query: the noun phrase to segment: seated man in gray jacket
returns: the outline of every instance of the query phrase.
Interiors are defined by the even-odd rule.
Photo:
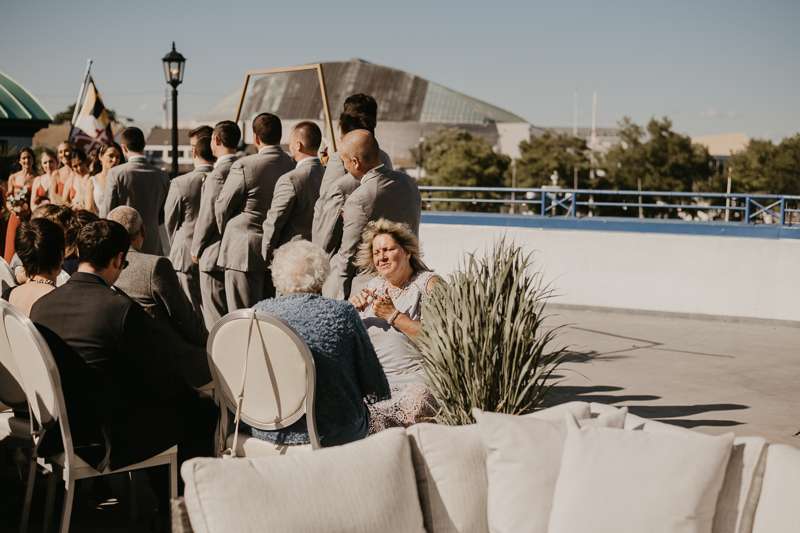
[[[166,363],[168,369],[184,377],[189,384],[195,387],[202,387],[212,381],[206,354],[208,332],[200,316],[196,313],[181,286],[171,262],[167,258],[141,252],[141,246],[148,233],[138,212],[129,206],[120,206],[109,212],[108,219],[123,225],[131,237],[131,245],[127,257],[127,265],[114,285],[143,307],[145,311],[155,319],[152,331],[142,332],[152,338],[152,344],[161,348],[169,358]]]

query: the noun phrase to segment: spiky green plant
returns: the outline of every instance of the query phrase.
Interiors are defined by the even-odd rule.
[[[545,304],[553,292],[548,285],[544,285],[541,272],[536,270],[531,256],[512,244],[507,246],[504,239],[494,246],[491,253],[480,259],[473,254],[468,255],[460,267],[446,282],[437,285],[422,310],[424,323],[417,338],[416,354],[420,367],[419,374],[441,406],[437,421],[449,425],[473,424],[471,409],[477,407],[483,410],[517,415],[533,411],[552,387],[546,381],[566,354],[566,350],[551,348],[560,328],[549,329],[543,328]]]

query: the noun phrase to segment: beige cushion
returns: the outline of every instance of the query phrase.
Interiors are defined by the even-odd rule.
[[[243,457],[254,458],[275,456],[309,452],[313,449],[310,444],[296,445],[280,445],[274,444],[268,441],[240,433],[237,442],[237,457]],[[232,448],[235,435],[231,434],[226,441],[226,447]]]
[[[680,433],[662,432],[628,431],[597,427],[579,428],[573,420],[569,425],[550,517],[549,533],[562,533],[582,531],[624,533],[675,533],[710,533],[718,497],[731,451],[733,434],[714,437],[688,431]]]
[[[768,449],[763,482],[753,525],[752,533],[782,533],[797,532],[800,528],[800,449],[787,445],[771,444]]]
[[[516,416],[473,410],[483,442],[488,452],[486,465],[488,481],[488,516],[489,530],[495,533],[516,532],[547,533],[550,511],[566,436],[565,415],[575,419],[569,409],[561,408],[561,420],[544,420],[531,416]],[[594,419],[588,418],[581,420],[581,424],[622,429],[627,408],[619,409],[615,409]]]
[[[257,459],[193,459],[183,464],[181,472],[186,483],[185,501],[194,533],[263,532],[306,532],[327,531],[370,532],[385,531],[423,533],[423,520],[417,493],[409,442],[404,429],[395,428],[386,430],[364,440],[338,447],[317,450],[312,453]]]
[[[734,441],[724,480],[717,503],[713,524],[713,533],[751,533],[753,521],[761,489],[766,462],[768,444],[765,439],[758,437],[736,437]]]
[[[4,411],[0,413],[0,437],[11,435],[19,437],[30,437],[31,433],[31,428],[30,421],[14,416],[13,411]]]

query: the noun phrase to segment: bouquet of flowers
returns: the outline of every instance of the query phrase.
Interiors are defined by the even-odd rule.
[[[6,193],[6,206],[9,211],[19,215],[29,210],[30,193],[28,184],[25,184],[22,189],[16,190],[12,190]]]

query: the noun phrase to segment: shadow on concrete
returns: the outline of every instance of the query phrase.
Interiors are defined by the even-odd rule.
[[[550,390],[550,399],[553,405],[574,401],[593,402],[607,404],[612,404],[629,401],[651,401],[660,399],[660,396],[648,395],[621,395],[599,394],[605,392],[614,392],[624,390],[620,387],[608,386],[553,386]]]
[[[661,420],[655,419],[655,421],[661,422],[685,428],[695,428],[704,426],[711,427],[726,427],[742,425],[744,423],[730,420],[694,420],[672,419]]]
[[[714,411],[726,411],[748,409],[748,406],[735,404],[708,404],[702,405],[652,406],[628,406],[629,412],[641,417],[651,419],[667,418],[691,416]]]

